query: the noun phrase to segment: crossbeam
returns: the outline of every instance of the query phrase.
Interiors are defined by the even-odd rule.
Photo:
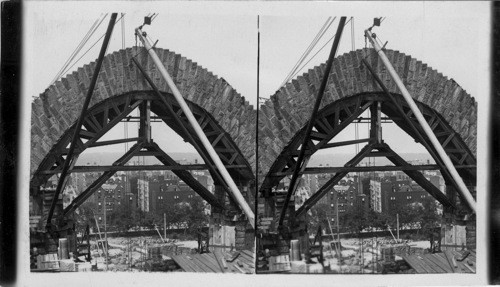
[[[148,83],[153,90],[157,98],[162,101],[166,108],[168,113],[177,124],[180,128],[189,141],[197,151],[207,165],[211,173],[218,181],[228,193],[229,188],[226,184],[221,175],[217,169],[212,163],[208,154],[207,150],[198,144],[195,137],[195,133],[189,129],[189,125],[183,121],[179,115],[175,113],[173,108],[171,104],[167,101],[166,97],[160,92],[158,88],[154,83],[152,79],[140,64],[136,58],[132,58],[132,59],[138,69],[141,73],[144,78]],[[206,122],[208,124],[208,118]]]
[[[197,181],[189,171],[181,169],[173,169],[172,172],[187,184],[191,188],[205,200],[211,205],[218,208],[224,208],[223,204],[209,191],[200,183]],[[152,142],[145,148],[150,151],[155,151],[160,154],[155,157],[166,166],[181,166],[167,154],[156,144],[156,143]]]
[[[373,166],[339,167],[310,167],[306,168],[301,174],[321,174],[325,173],[346,172],[365,172],[382,171],[394,171],[417,170],[440,170],[440,165],[420,165],[398,166],[385,166]],[[288,170],[289,171],[277,172],[270,175],[270,176],[281,177],[291,175],[294,171]],[[475,168],[475,165],[463,165],[455,167],[458,169],[471,168]],[[390,155],[389,152],[385,154]]]
[[[113,170],[108,170],[97,179],[91,184],[81,193],[65,208],[63,212],[63,217],[77,209],[81,204],[82,204],[99,188],[110,178],[117,172]],[[143,147],[143,143],[139,142],[133,146],[121,157],[113,163],[113,166],[123,166]]]
[[[429,181],[425,177],[420,171],[407,169],[403,171],[418,184],[423,188],[437,200],[445,207],[455,207],[448,197],[443,193]],[[386,144],[382,144],[381,150],[391,154],[387,157],[393,164],[401,166],[410,166],[410,164],[408,163],[395,152]]]
[[[208,170],[208,165],[202,164],[187,164],[185,165],[168,166],[164,165],[134,165],[118,166],[112,165],[90,166],[74,166],[70,172],[71,173],[102,172],[111,171],[151,171],[174,170]],[[45,175],[57,174],[61,172],[60,168],[55,170],[50,170],[40,171],[40,174]],[[226,165],[226,169],[234,169],[247,167],[243,165]],[[158,152],[154,152],[155,155],[163,155],[162,153]]]
[[[332,188],[344,177],[349,173],[346,171],[338,172],[323,185],[318,191],[305,201],[303,205],[297,210],[296,217],[301,217],[325,195]],[[350,161],[345,164],[345,167],[354,167],[370,153],[374,147],[374,143],[369,143],[362,148],[359,153],[354,156]]]

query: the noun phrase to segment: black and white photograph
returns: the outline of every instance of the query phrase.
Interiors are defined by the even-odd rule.
[[[23,3],[22,97],[19,128],[18,183],[17,283],[24,286],[99,285],[121,286],[136,285],[287,285],[293,286],[320,285],[488,285],[488,263],[489,152],[487,148],[490,107],[491,2],[416,2],[146,1],[27,1]]]

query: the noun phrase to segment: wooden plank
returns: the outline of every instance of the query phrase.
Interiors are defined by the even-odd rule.
[[[254,259],[254,253],[252,251],[248,250],[242,250],[241,253],[243,254],[247,257],[252,260]]]
[[[195,272],[195,270],[193,270],[189,264],[185,263],[183,259],[180,257],[173,255],[171,256],[170,256],[176,263],[177,264],[181,267],[181,269],[187,272]]]
[[[240,252],[240,256],[237,258],[242,262],[250,265],[254,265],[254,260],[253,253],[251,257],[248,253],[250,252],[247,250],[243,250],[241,251]]]
[[[415,258],[416,261],[421,264],[421,268],[422,266],[427,272],[428,273],[437,273],[437,271],[429,264],[428,260],[425,259],[426,258],[419,255],[416,255]],[[422,258],[424,259],[420,259],[421,258]]]
[[[234,266],[233,264],[233,268],[236,268],[240,273],[245,274],[246,274],[246,272],[235,264]]]
[[[218,268],[214,266],[211,262],[209,262],[207,258],[203,256],[205,254],[199,254],[195,256],[193,256],[193,262],[203,269],[208,273],[216,273],[218,272]]]
[[[185,256],[179,255],[177,256],[172,256],[172,259],[182,267],[185,271],[190,272],[204,272],[203,270],[194,264],[190,261]]]
[[[470,255],[470,253],[465,260],[461,261],[457,261],[457,264],[459,267],[463,272],[464,273],[475,273],[474,269],[470,268],[466,263],[467,259],[469,259]],[[455,258],[458,258],[462,256],[461,252],[457,251],[452,251],[455,256]]]
[[[453,268],[446,259],[444,255],[444,253],[436,253],[435,255],[434,253],[435,260],[440,263],[440,266],[445,269],[447,273],[452,273],[455,271],[451,268]]]
[[[416,263],[412,257],[408,256],[402,256],[403,260],[404,260],[414,269],[416,273],[426,273],[426,272],[420,265]]]
[[[439,259],[434,255],[436,254],[429,254],[423,257],[425,262],[438,273],[447,273],[451,272],[449,270],[447,271],[445,267],[441,265],[443,265],[443,263],[439,261]]]
[[[216,256],[215,250],[213,250],[215,251],[208,255],[210,255],[210,256],[215,262],[218,267],[220,272],[223,273],[225,273],[224,267],[221,262],[221,261],[217,260],[220,258]]]
[[[228,264],[227,264],[225,259],[223,255],[223,253],[221,249],[214,249],[214,251],[213,251],[216,256],[216,257],[222,265],[223,269],[228,269]],[[222,271],[225,272],[226,272],[226,270]]]
[[[470,266],[467,264],[465,264],[463,265],[473,273],[477,272],[474,270],[476,269],[474,269]]]
[[[215,273],[221,273],[220,268],[215,260],[208,254],[204,253],[205,254],[199,254],[197,257],[199,260],[201,262],[207,266],[209,268]]]
[[[205,254],[200,254],[200,256],[204,257],[205,260],[210,263],[210,264],[214,269],[214,271],[219,272],[221,272],[220,267],[215,258],[213,254],[211,253],[203,253]]]
[[[417,273],[432,273],[432,269],[429,268],[423,264],[422,264],[421,260],[414,255],[409,255],[411,256],[403,256],[403,258],[408,264],[414,268]]]
[[[203,258],[202,260],[199,256],[186,256],[188,261],[190,262],[198,268],[202,270],[201,272],[210,273],[214,273],[214,271],[203,262]]]

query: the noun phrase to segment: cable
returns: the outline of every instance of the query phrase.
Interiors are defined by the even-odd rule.
[[[90,48],[80,57],[67,69],[62,73],[60,74],[64,74],[66,73],[70,70],[71,70],[74,65],[81,59],[97,44],[105,35],[104,33],[96,42],[94,42]],[[123,14],[115,23],[115,24],[119,22],[123,16]],[[107,52],[107,49],[109,46],[106,49]]]
[[[100,23],[99,18],[95,21],[87,33],[77,46],[70,56],[63,65],[56,75],[52,81],[50,85],[52,85],[61,75],[64,70],[74,58],[76,55],[81,49],[95,31],[105,17],[104,16]]]
[[[329,28],[333,23],[335,21],[336,17],[328,23],[327,27],[321,30],[313,41],[310,46],[304,54],[303,56],[297,64],[297,65],[290,74],[282,85],[286,84],[286,83],[292,79],[293,75],[295,75],[297,71],[298,67],[299,67],[321,39]],[[328,19],[326,23],[325,21],[325,25],[328,21]]]
[[[352,47],[352,51],[356,50],[355,49],[355,39],[354,35],[355,37],[354,23],[354,19],[355,18],[351,17],[352,22],[351,23],[351,37]]]
[[[317,51],[306,64],[305,64],[290,78],[294,78],[298,73],[299,72],[312,60],[313,60],[316,55],[331,41],[335,38],[336,34],[335,34],[320,48],[321,49]],[[344,27],[352,20],[350,19],[345,23]]]
[[[291,78],[291,76],[295,73],[297,69],[302,63],[316,45],[319,40],[321,39],[324,34],[329,28],[334,21],[335,21],[336,17],[331,20],[333,18],[329,17],[328,18],[325,22],[312,41],[307,48],[303,53],[297,62],[287,76],[283,81],[280,86],[281,87],[287,83]]]
[[[86,43],[94,33],[101,24],[106,17],[107,15],[106,13],[102,18],[101,20],[97,19],[94,22],[89,30],[74,50],[53,79],[50,83],[49,87],[50,86],[56,81],[60,78],[64,71],[67,67],[80,51]]]
[[[122,17],[121,18],[122,37],[122,49],[125,49],[125,24],[124,19],[125,21],[124,15],[126,14],[122,13],[121,12]]]

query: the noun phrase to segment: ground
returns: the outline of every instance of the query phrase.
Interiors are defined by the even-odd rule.
[[[93,264],[97,263],[97,270],[118,271],[131,271],[138,272],[146,270],[155,271],[175,271],[175,266],[170,257],[160,254],[156,258],[151,251],[147,252],[146,250],[156,247],[169,246],[177,246],[177,250],[181,249],[187,252],[198,247],[198,241],[180,241],[168,238],[164,242],[158,237],[145,236],[143,237],[129,237],[131,238],[120,237],[108,238],[108,266],[106,267],[105,257],[103,250],[97,248],[97,241],[91,241]]]
[[[339,264],[339,260],[336,255],[337,252],[329,245],[329,242],[323,242],[323,248],[324,252],[326,273],[381,273],[383,268],[382,267],[383,257],[379,247],[388,245],[395,241],[388,237],[384,238],[363,239],[362,252],[360,252],[361,248],[360,239],[341,239],[342,251],[341,250],[342,257],[341,264]],[[420,250],[428,249],[430,245],[429,241],[409,241],[403,241],[413,249]],[[395,255],[395,261],[397,262],[402,260],[401,256]],[[399,246],[405,246],[405,244],[399,244]],[[378,242],[379,248],[376,247]]]

